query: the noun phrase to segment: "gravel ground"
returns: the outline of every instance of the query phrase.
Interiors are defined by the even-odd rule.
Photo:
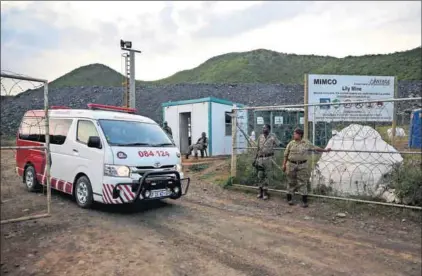
[[[283,199],[274,196],[267,202],[257,200],[254,195],[231,190],[225,190],[207,181],[198,180],[203,172],[189,174],[193,180],[189,194],[180,200],[168,200],[147,204],[124,206],[111,206],[97,205],[94,209],[86,210],[78,208],[72,198],[53,192],[53,215],[49,218],[11,224],[1,225],[1,275],[173,275],[177,276],[212,275],[248,275],[252,276],[277,275],[316,275],[321,276],[344,275],[421,276],[421,237],[420,220],[405,219],[404,215],[392,216],[388,212],[375,215],[369,211],[351,213],[333,204],[313,201],[308,209],[287,206]],[[45,196],[27,192],[17,178],[7,173],[10,195],[7,202],[2,204],[1,216],[20,215],[22,208],[28,208],[30,214],[39,211],[30,207],[45,204]],[[2,171],[9,172],[14,170],[11,153],[2,153]],[[216,172],[228,174],[220,169]]]

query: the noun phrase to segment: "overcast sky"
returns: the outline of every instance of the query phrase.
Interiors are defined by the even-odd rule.
[[[178,71],[195,67],[213,56],[234,51],[246,51],[262,48],[288,53],[339,56],[385,53],[407,50],[421,45],[421,1],[403,2],[298,2],[221,2],[215,1],[199,2],[108,2],[104,1],[98,2],[19,2],[1,1],[1,69],[32,76],[52,80],[78,67],[93,63],[103,63],[120,72],[122,65],[119,39],[132,40],[134,48],[144,51],[136,59],[136,79],[153,80],[170,76]]]

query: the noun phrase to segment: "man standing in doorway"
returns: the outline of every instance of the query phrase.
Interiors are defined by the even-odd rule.
[[[275,150],[274,148],[280,146],[280,142],[274,134],[270,134],[271,128],[269,124],[265,124],[262,130],[262,134],[258,137],[257,142],[257,153],[255,159],[253,163],[254,167],[258,170],[259,188],[259,192],[257,198],[268,200],[268,172],[270,172],[272,168],[273,157]]]
[[[163,129],[167,135],[171,138],[172,138],[172,131],[170,127],[169,128],[168,124],[166,120],[163,124]]]
[[[287,200],[289,205],[293,205],[293,196],[296,191],[299,191],[302,195],[302,207],[308,207],[307,201],[308,187],[307,187],[310,177],[307,160],[310,151],[325,152],[330,152],[332,148],[323,149],[314,145],[308,141],[303,139],[303,135],[304,133],[302,129],[294,129],[293,139],[287,146],[284,153],[283,170],[287,175],[288,181],[288,189]]]
[[[202,132],[201,136],[198,140],[196,144],[189,146],[189,151],[186,155],[186,159],[188,159],[192,152],[193,151],[194,151],[194,155],[197,159],[198,155],[197,152],[198,150],[201,151],[206,149],[208,144],[208,139],[205,132]]]

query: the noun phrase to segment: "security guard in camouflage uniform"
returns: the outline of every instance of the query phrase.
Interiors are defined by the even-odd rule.
[[[262,134],[258,137],[257,142],[257,152],[256,157],[254,161],[254,167],[258,170],[259,188],[259,192],[256,198],[260,198],[266,200],[268,199],[268,178],[267,174],[272,168],[272,164],[274,153],[274,148],[280,146],[280,142],[274,134],[270,134],[271,128],[269,124],[265,124],[262,130]]]
[[[205,132],[202,132],[201,136],[198,140],[196,144],[192,145],[189,146],[189,149],[187,154],[186,155],[186,159],[188,159],[192,152],[193,150],[195,158],[198,158],[198,156],[197,152],[200,151],[205,150],[208,146],[208,139]]]
[[[168,124],[166,120],[163,124],[163,129],[167,135],[171,138],[172,138],[172,131],[170,127],[169,128]]]
[[[293,139],[287,146],[284,153],[283,167],[283,171],[286,172],[288,180],[288,189],[287,200],[289,205],[294,205],[292,200],[295,192],[298,191],[302,194],[302,207],[308,207],[307,200],[307,194],[308,192],[307,187],[310,176],[308,168],[307,158],[310,151],[325,152],[331,151],[331,148],[323,149],[314,145],[308,141],[303,139],[303,135],[304,133],[302,129],[295,129],[294,132]]]

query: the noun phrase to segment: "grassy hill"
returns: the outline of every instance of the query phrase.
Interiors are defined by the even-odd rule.
[[[179,72],[170,77],[157,81],[157,83],[168,84],[188,82],[189,83],[275,83],[293,84],[303,83],[304,73],[325,74],[378,75],[397,75],[400,80],[422,80],[422,55],[421,46],[412,50],[383,55],[350,56],[343,58],[338,58],[327,56],[285,54],[262,49],[240,53],[231,53],[218,56],[210,59],[194,69]]]
[[[422,49],[419,47],[411,50],[383,55],[350,56],[343,58],[338,58],[326,56],[286,54],[263,49],[246,52],[224,54],[212,58],[195,68],[179,72],[167,78],[151,82],[137,82],[141,84],[165,84],[188,83],[269,83],[302,84],[304,73],[325,74],[376,75],[397,75],[400,80],[422,80]],[[94,85],[105,86],[122,86],[123,77],[120,73],[104,65],[98,64],[90,64],[76,69],[52,82],[51,87],[74,86],[90,86]]]
[[[84,66],[77,68],[53,81],[49,83],[49,87],[56,88],[61,87],[72,86],[95,86],[118,87],[122,86],[123,79],[123,75],[111,68],[105,65],[96,63]]]

